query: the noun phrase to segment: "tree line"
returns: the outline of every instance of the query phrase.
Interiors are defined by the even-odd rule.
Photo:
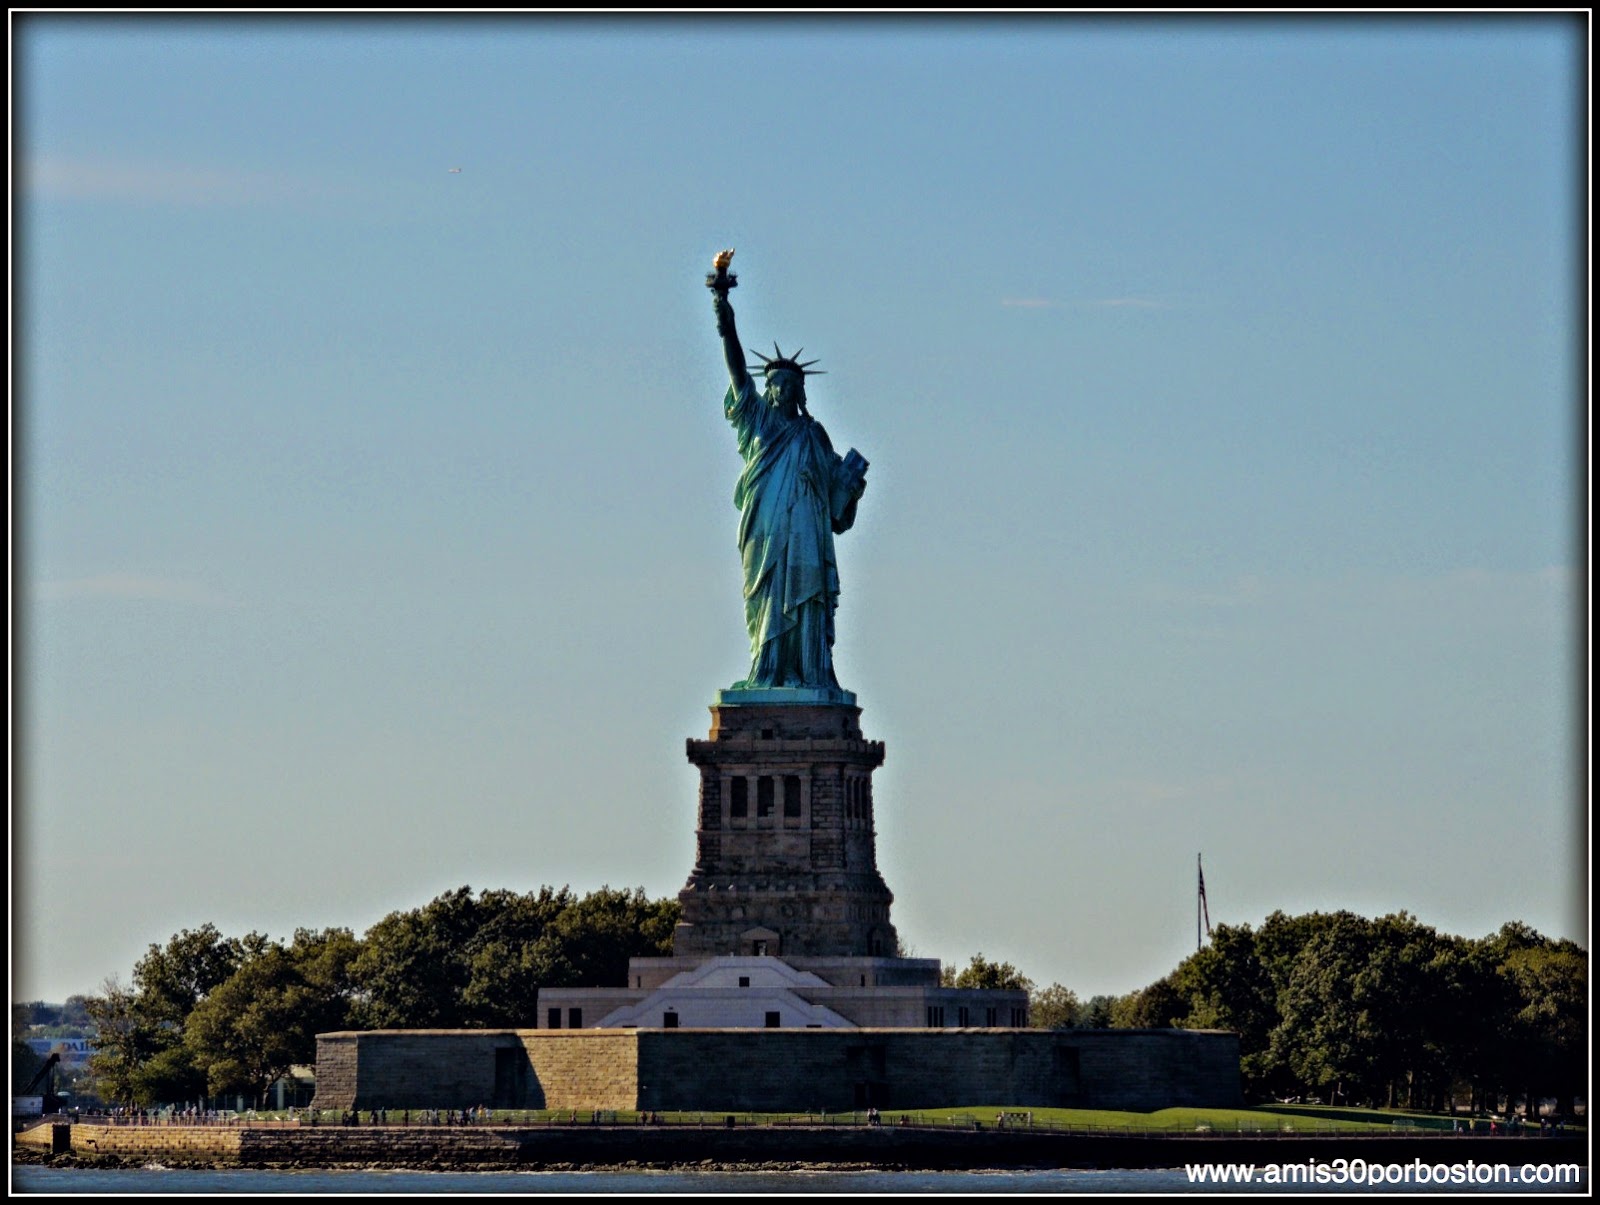
[[[1371,920],[1347,911],[1290,916],[1279,911],[1259,925],[1217,926],[1208,944],[1149,986],[1122,996],[1097,996],[1085,1002],[1059,983],[1031,994],[1031,1022],[1048,1027],[1184,1028],[1233,1030],[1239,1034],[1246,1099],[1293,1099],[1439,1111],[1464,1106],[1481,1113],[1553,1097],[1558,1112],[1570,1116],[1587,1078],[1587,953],[1572,941],[1548,939],[1521,922],[1509,922],[1487,938],[1471,939],[1441,933],[1403,911]]]
[[[527,894],[462,887],[414,910],[390,913],[358,940],[349,929],[300,930],[286,943],[256,933],[228,938],[210,923],[148,948],[125,986],[113,977],[85,1006],[97,1033],[90,1067],[99,1095],[106,1101],[140,1106],[238,1094],[264,1107],[269,1087],[295,1065],[314,1062],[316,1033],[387,1028],[511,1028],[528,1026],[540,988],[624,984],[630,957],[669,955],[680,908],[675,899],[649,900],[643,892],[603,888],[583,896],[546,887]]]
[[[976,955],[965,968],[944,967],[941,982],[955,987],[1024,989],[1029,993],[1031,1025],[1048,1028],[1204,1028],[1239,1033],[1245,1096],[1433,1109],[1554,1097],[1568,1116],[1587,1074],[1587,953],[1571,941],[1549,939],[1517,921],[1480,940],[1442,934],[1403,912],[1371,920],[1349,912],[1288,915],[1275,911],[1260,927],[1218,925],[1209,944],[1143,990],[1084,999],[1058,982],[1041,989],[1012,965]],[[285,943],[254,933],[233,939],[207,924],[149,948],[125,986],[114,978],[81,1004],[98,1035],[89,1068],[103,1100],[139,1105],[239,1094],[264,1104],[269,1087],[293,1065],[314,1062],[317,1032],[397,1028],[517,1028],[531,1025],[541,987],[623,986],[630,957],[669,956],[680,907],[675,899],[650,900],[643,891],[603,888],[583,896],[547,886],[526,894],[461,887],[413,910],[390,913],[358,939],[349,929],[299,930]]]

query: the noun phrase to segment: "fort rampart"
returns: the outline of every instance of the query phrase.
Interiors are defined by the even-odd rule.
[[[714,1030],[710,1029],[366,1031],[318,1035],[316,1106],[336,1110],[447,1108],[780,1111],[937,1108],[996,1101],[1022,1107],[1067,1107],[1138,1110],[1172,1107],[1227,1107],[1241,1104],[1237,1035],[1225,1032],[1173,1030],[895,1029]]]

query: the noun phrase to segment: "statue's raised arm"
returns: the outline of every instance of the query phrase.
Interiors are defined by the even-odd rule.
[[[735,250],[730,248],[718,252],[713,261],[713,271],[707,275],[706,283],[713,295],[713,307],[717,323],[717,330],[722,341],[731,384],[736,392],[749,379],[743,349],[736,330],[734,311],[728,299],[728,292],[737,285],[737,277],[728,271]]]

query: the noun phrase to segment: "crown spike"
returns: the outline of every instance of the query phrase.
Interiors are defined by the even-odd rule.
[[[774,341],[774,355],[770,357],[753,347],[747,349],[762,362],[746,366],[748,371],[770,374],[775,371],[792,371],[802,376],[827,375],[823,370],[814,370],[810,366],[818,362],[818,358],[802,362],[798,358],[803,351],[803,347],[790,356],[785,355],[779,345]]]

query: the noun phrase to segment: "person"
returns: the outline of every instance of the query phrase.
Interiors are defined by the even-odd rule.
[[[708,282],[730,381],[724,400],[724,413],[734,427],[744,466],[733,497],[740,512],[738,540],[743,566],[745,615],[751,650],[750,671],[735,688],[839,688],[832,662],[835,612],[840,589],[833,537],[851,528],[864,489],[867,461],[853,450],[842,458],[834,450],[824,428],[806,410],[805,378],[811,365],[774,347],[774,358],[757,351],[764,387],[758,392],[746,364],[727,290],[738,283],[726,273],[733,251],[719,252]]]

